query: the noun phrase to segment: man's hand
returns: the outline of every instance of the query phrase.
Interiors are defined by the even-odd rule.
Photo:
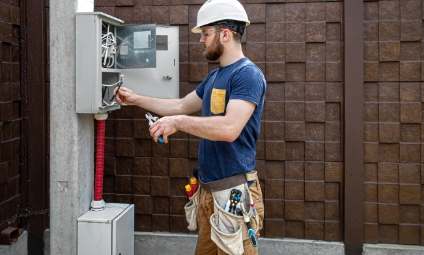
[[[124,105],[135,105],[137,104],[137,100],[139,97],[135,92],[128,88],[124,87],[120,87],[118,91],[114,91],[115,94],[116,92],[116,100],[119,104]]]
[[[152,138],[153,138],[155,142],[158,142],[158,139],[162,134],[164,142],[166,145],[168,142],[168,136],[172,135],[178,131],[177,126],[177,119],[180,117],[177,115],[175,116],[168,116],[160,118],[160,119],[153,124],[150,128],[150,134]]]

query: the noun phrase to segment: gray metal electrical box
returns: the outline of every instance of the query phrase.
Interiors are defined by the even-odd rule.
[[[78,255],[134,255],[134,205],[111,203],[107,203],[105,209],[101,211],[89,211],[78,218]]]
[[[124,25],[124,21],[109,15],[99,12],[89,12],[85,13],[77,13],[76,18],[76,113],[102,113],[121,108],[115,101],[114,90],[121,85],[131,88],[140,94],[165,98],[177,98],[179,94],[179,64],[178,27],[170,27],[151,25]]]

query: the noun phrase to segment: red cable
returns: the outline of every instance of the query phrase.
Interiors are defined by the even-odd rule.
[[[96,160],[95,185],[94,200],[97,201],[103,200],[103,186],[104,166],[104,162],[105,140],[105,120],[96,120],[97,125],[96,144]]]

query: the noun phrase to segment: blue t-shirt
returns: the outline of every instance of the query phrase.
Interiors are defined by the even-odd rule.
[[[205,183],[221,179],[250,171],[256,168],[256,142],[259,136],[261,123],[261,117],[263,110],[266,86],[266,82],[263,74],[259,68],[247,58],[243,58],[230,65],[212,70],[204,80],[200,83],[196,89],[196,93],[202,100],[202,116],[210,116],[225,115],[227,103],[232,99],[241,99],[252,103],[256,105],[254,112],[241,132],[240,136],[233,142],[213,141],[202,139],[199,145],[198,156],[198,175],[201,181]]]

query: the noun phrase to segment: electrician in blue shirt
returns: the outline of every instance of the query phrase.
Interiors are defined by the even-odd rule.
[[[211,71],[193,92],[180,99],[166,99],[154,98],[136,94],[130,89],[123,87],[119,89],[116,98],[120,104],[135,105],[162,116],[150,129],[151,136],[157,142],[159,137],[163,136],[164,142],[168,144],[168,137],[179,131],[184,132],[201,138],[198,153],[198,176],[201,186],[197,216],[197,222],[199,235],[195,254],[225,254],[223,250],[210,240],[211,226],[209,220],[214,207],[211,192],[223,189],[249,181],[249,189],[256,207],[258,220],[255,226],[257,230],[262,228],[264,212],[262,194],[257,175],[253,174],[253,179],[249,180],[246,174],[255,173],[256,159],[256,142],[259,136],[266,88],[266,82],[263,74],[257,66],[244,56],[242,49],[241,38],[249,21],[243,6],[236,0],[208,0],[200,8],[197,17],[197,25],[191,31],[195,33],[200,33],[200,41],[205,47],[204,55],[209,61],[219,61],[219,67]],[[257,251],[248,240],[243,240],[244,254],[257,254]],[[189,115],[201,111],[201,116],[191,116]]]

